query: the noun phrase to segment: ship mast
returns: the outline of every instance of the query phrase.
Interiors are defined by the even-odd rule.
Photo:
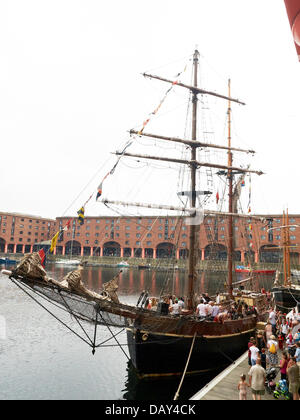
[[[283,232],[283,266],[284,282],[284,286],[287,286],[290,279],[291,274],[290,267],[290,254],[289,247],[290,249],[289,232],[289,225],[288,214],[288,210],[287,210],[285,215],[285,212],[283,212],[283,227],[284,225]]]
[[[232,297],[232,277],[233,255],[233,218],[232,214],[233,208],[233,174],[231,169],[228,169],[228,175],[227,173],[229,190],[228,193],[229,198],[229,202],[228,231],[229,235],[228,252],[228,292],[230,297]],[[231,105],[230,94],[231,82],[229,78],[228,83],[228,133],[228,167],[232,168],[232,163],[233,157],[232,159],[231,142]]]
[[[196,49],[193,55],[193,85],[186,85],[176,81],[177,86],[190,90],[192,94],[192,139],[184,139],[164,136],[131,130],[130,133],[145,137],[151,139],[160,139],[166,141],[177,142],[191,148],[191,160],[146,155],[124,152],[114,152],[116,155],[134,157],[141,159],[153,160],[151,159],[186,165],[190,166],[190,178],[191,188],[190,209],[196,209],[196,198],[197,194],[196,185],[196,172],[198,168],[204,167],[208,167],[222,170],[223,174],[226,174],[229,184],[229,212],[228,216],[229,228],[228,267],[228,278],[229,294],[232,295],[232,274],[233,240],[233,177],[235,173],[254,173],[258,175],[262,175],[263,171],[252,170],[248,168],[232,167],[232,152],[237,151],[247,153],[254,153],[254,150],[249,150],[239,149],[231,147],[231,102],[245,105],[243,102],[230,96],[230,79],[228,83],[228,97],[214,92],[208,91],[198,88],[198,75],[199,53]],[[214,96],[223,99],[228,100],[228,143],[227,147],[212,144],[201,141],[197,141],[197,110],[198,94],[202,94]],[[189,247],[188,287],[187,305],[188,309],[194,309],[195,263],[198,250],[196,238],[200,227],[196,224],[190,224]],[[200,147],[226,149],[228,154],[228,165],[222,165],[215,163],[197,161],[196,150]],[[169,83],[175,83],[170,80],[153,75],[144,73],[144,77],[154,78]],[[149,207],[149,204],[135,203],[126,203],[129,205],[136,205]],[[215,214],[222,213],[206,211],[206,214]],[[113,202],[112,200],[104,199],[105,203]],[[157,208],[163,208],[162,205]],[[120,204],[126,205],[125,202]]]
[[[194,303],[194,293],[195,271],[195,266],[196,238],[196,225],[191,224],[190,228],[189,243],[189,257],[188,280],[188,300],[187,305],[188,309],[193,309]],[[193,106],[192,111],[192,141],[197,141],[197,104],[198,100],[197,93],[194,89],[192,96],[192,102]],[[195,209],[196,203],[196,164],[194,163],[191,166],[191,207]],[[198,61],[199,53],[196,49],[193,56],[194,74],[194,87],[197,88],[198,70]],[[191,147],[191,161],[196,162],[196,153],[197,147],[192,144]]]

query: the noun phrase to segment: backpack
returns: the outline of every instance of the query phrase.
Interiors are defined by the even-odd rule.
[[[273,354],[277,353],[276,352],[276,347],[274,343],[272,343],[269,349],[269,352]]]

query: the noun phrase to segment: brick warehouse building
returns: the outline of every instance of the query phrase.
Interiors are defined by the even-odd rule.
[[[5,253],[26,253],[34,251],[40,243],[50,240],[55,233],[56,225],[56,221],[52,219],[48,219],[36,216],[14,213],[6,213],[0,212],[0,252]]]
[[[77,218],[71,219],[70,230],[62,231],[71,217],[57,217],[56,220],[14,213],[0,213],[0,253],[22,253],[31,252],[42,246],[49,248],[50,241],[57,231],[61,231],[54,253],[56,255],[91,256],[112,256],[124,258],[136,257],[141,258],[167,258],[173,256],[178,259],[185,258],[188,254],[189,232],[189,226],[183,224],[181,219],[177,217],[113,217],[109,216],[95,217],[85,217],[83,226],[79,224]],[[234,260],[242,262],[247,261],[247,256],[251,256],[251,261],[258,262],[277,262],[282,253],[280,246],[283,242],[282,219],[282,215],[267,215],[265,223],[238,218],[234,221],[234,236],[235,244]],[[199,252],[198,256],[200,260],[214,259],[219,260],[225,260],[227,256],[227,244],[228,230],[225,218],[207,216],[199,227],[198,244]],[[291,256],[295,264],[300,264],[299,252],[300,232],[297,226],[290,226],[289,231],[289,237],[291,249]],[[289,225],[298,225],[300,221],[300,215],[289,215]]]

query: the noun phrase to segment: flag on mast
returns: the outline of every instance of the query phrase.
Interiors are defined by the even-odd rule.
[[[81,207],[79,211],[77,212],[78,216],[79,224],[82,225],[84,224],[84,207]]]
[[[59,230],[54,236],[51,241],[51,246],[49,252],[52,253],[53,253],[55,246],[56,248],[57,239],[58,241],[59,232]]]
[[[66,231],[70,229],[71,222],[71,219],[69,219],[66,224],[64,228],[61,230]]]

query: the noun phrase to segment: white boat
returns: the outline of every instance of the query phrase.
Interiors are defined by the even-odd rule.
[[[124,261],[122,261],[116,265],[118,266],[116,267],[123,267],[124,268],[129,267],[129,266],[128,262]]]
[[[61,259],[63,260],[59,260],[55,261],[55,264],[70,265],[78,265],[80,264],[80,260],[72,259]]]

